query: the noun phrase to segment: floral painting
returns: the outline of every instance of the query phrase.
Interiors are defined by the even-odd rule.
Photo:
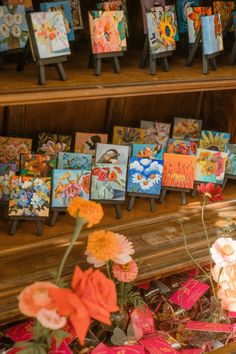
[[[2,4],[6,6],[15,6],[24,5],[24,8],[27,10],[31,10],[32,12],[33,8],[32,0],[2,0]]]
[[[112,140],[113,144],[117,144],[120,145],[124,144],[125,145],[133,143],[143,143],[144,139],[144,129],[138,128],[133,128],[117,126],[114,126],[113,131],[113,138]]]
[[[163,145],[159,144],[132,144],[132,156],[135,157],[142,158],[157,159],[162,160],[163,158],[164,149]]]
[[[23,48],[25,47],[29,36],[28,25],[27,25],[25,9],[23,5],[15,5],[13,6],[0,6],[0,52],[16,49]]]
[[[201,131],[202,125],[202,120],[175,117],[174,121],[173,132],[173,139],[190,140],[199,139]]]
[[[168,141],[170,132],[171,124],[167,123],[154,122],[142,120],[141,121],[140,127],[145,129],[144,134],[144,143],[153,144],[160,144],[166,146]]]
[[[128,161],[129,153],[129,147],[127,146],[118,145],[110,144],[106,144],[98,143],[96,146],[96,151],[95,162],[98,163],[108,163],[126,165]]]
[[[219,14],[217,15],[207,16],[203,16],[202,19],[202,29],[203,47],[203,51],[205,55],[209,55],[223,50],[223,40],[222,31],[221,18]]]
[[[59,152],[58,159],[58,169],[70,169],[74,170],[78,169],[85,170],[91,170],[92,166],[92,155],[86,154],[75,153],[65,152]]]
[[[0,201],[3,202],[4,202],[9,200],[10,190],[10,183],[11,177],[15,175],[16,169],[16,165],[14,164],[6,164],[0,163]]]
[[[89,22],[91,39],[92,49],[93,54],[104,53],[109,53],[125,51],[127,49],[125,29],[124,22],[124,11],[89,11]]]
[[[204,130],[201,133],[200,137],[199,148],[204,149],[224,152],[225,150],[226,144],[228,144],[230,140],[230,133],[224,133],[216,131]]]
[[[65,135],[46,133],[44,132],[39,134],[38,139],[38,152],[41,153],[53,154],[57,154],[60,152],[69,152],[71,149],[71,136]]]
[[[94,156],[95,156],[96,148],[96,144],[99,143],[107,143],[108,138],[108,134],[94,133],[88,133],[76,132],[75,139],[75,145],[74,149],[76,153],[77,152],[86,154],[90,154]]]
[[[35,54],[39,59],[43,59],[66,55],[70,55],[70,49],[65,26],[63,16],[58,10],[54,12],[41,12],[29,13],[33,31],[32,31],[31,35],[35,44],[34,49]]]
[[[156,195],[160,194],[161,185],[163,168],[163,161],[155,159],[131,157],[130,160],[128,176],[128,182],[127,191],[133,193],[140,193],[145,194]]]
[[[30,176],[35,176],[47,177],[51,176],[51,170],[57,167],[57,155],[45,154],[21,154],[20,163],[20,173],[21,175]]]
[[[175,139],[169,139],[167,152],[170,153],[174,154],[191,155],[196,155],[197,149],[197,144],[199,144],[195,141],[187,141]]]
[[[0,136],[0,162],[3,163],[10,163],[16,164],[16,171],[19,171],[20,167],[20,154],[23,153],[30,153],[32,148],[32,139],[19,138],[9,137]]]
[[[10,191],[9,210],[9,216],[16,216],[39,217],[48,217],[49,215],[50,198],[51,182],[51,178],[45,177],[39,177],[13,176],[11,179]]]
[[[196,181],[205,182],[211,182],[221,184],[223,184],[226,166],[227,158],[227,153],[202,149],[198,149],[197,152],[197,165],[195,179]]]
[[[90,197],[91,199],[96,200],[124,201],[125,200],[126,180],[126,175],[127,167],[126,165],[104,164],[95,164],[92,170],[91,192]]]
[[[186,155],[175,154],[165,153],[164,156],[164,163],[162,183],[163,186],[170,187],[188,189],[192,189],[194,185],[194,178],[196,166],[196,156]]]
[[[188,32],[187,17],[187,8],[189,7],[198,6],[200,5],[200,1],[198,0],[179,0],[176,2],[177,6],[177,13],[178,21],[179,33],[186,33]]]
[[[221,21],[222,25],[222,28],[225,29],[232,15],[231,14],[232,12],[235,8],[234,2],[232,1],[214,1],[213,4],[213,10],[214,14],[220,14]]]
[[[188,39],[190,44],[193,44],[195,41],[199,32],[201,29],[201,17],[207,15],[207,16],[212,15],[212,11],[211,7],[202,7],[198,6],[200,7],[188,7],[187,10],[187,14],[188,34]]]
[[[226,174],[231,175],[236,175],[236,144],[227,144],[226,151],[228,155],[228,158],[226,166]]]
[[[57,207],[66,208],[73,197],[79,196],[87,200],[89,199],[90,183],[91,171],[81,170],[68,170],[54,169],[53,172],[53,176],[52,183],[53,187],[52,190],[52,194],[51,207]]]
[[[176,9],[175,5],[167,5],[160,8],[160,9],[162,12],[162,14],[165,10],[168,14],[168,16],[170,16],[174,18],[173,24],[174,32],[174,37],[175,41],[179,41],[179,36],[178,27],[177,18]]]

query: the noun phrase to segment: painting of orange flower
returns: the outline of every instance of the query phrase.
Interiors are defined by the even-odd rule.
[[[201,28],[201,17],[206,15],[208,16],[212,15],[212,11],[211,7],[203,7],[197,6],[195,7],[188,7],[187,10],[187,17],[188,29],[188,33],[189,43],[194,43],[199,32]]]
[[[222,22],[222,28],[224,29],[227,25],[232,16],[231,13],[235,8],[234,2],[232,1],[214,1],[213,4],[213,8],[214,14],[220,14],[221,24]],[[234,27],[231,27],[231,31],[233,28]]]

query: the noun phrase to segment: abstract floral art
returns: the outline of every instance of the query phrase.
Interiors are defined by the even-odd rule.
[[[183,118],[175,117],[174,121],[173,132],[173,138],[175,139],[188,140],[192,140],[199,139],[201,131],[202,124],[202,120],[187,118]]]
[[[60,152],[69,152],[71,149],[71,136],[58,134],[44,133],[40,133],[38,137],[38,152],[41,153],[53,154],[57,154]]]
[[[144,129],[138,128],[123,127],[119,126],[114,126],[113,131],[113,138],[112,140],[113,144],[119,144],[117,145],[136,143],[143,143],[144,139]]]
[[[175,139],[169,139],[167,151],[169,153],[177,154],[190,155],[196,155],[197,147],[198,143],[195,141],[187,141]]]
[[[11,163],[16,164],[16,170],[18,171],[20,167],[20,154],[23,153],[30,153],[32,148],[32,139],[8,137],[0,136],[0,162],[3,163]]]
[[[14,164],[6,164],[0,163],[0,201],[7,201],[9,200],[10,190],[10,183],[11,177],[15,175],[16,169],[16,165]]]
[[[145,129],[144,134],[144,143],[151,144],[160,144],[166,146],[169,138],[170,131],[171,125],[167,123],[155,122],[154,122],[142,120],[141,121],[140,127],[144,129]]]
[[[231,18],[231,14],[232,12],[235,8],[234,2],[232,1],[214,1],[213,4],[213,10],[214,14],[220,14],[222,26],[222,27],[224,30]]]
[[[91,170],[92,166],[92,155],[88,154],[73,153],[67,152],[59,152],[58,157],[58,169],[70,169],[74,170],[79,169],[87,170]]]
[[[226,166],[226,173],[229,175],[236,175],[236,145],[234,144],[227,144],[226,151],[228,155],[228,158]]]
[[[39,176],[43,177],[50,176],[51,174],[52,169],[56,168],[57,166],[57,155],[47,154],[39,155],[41,154],[21,154],[20,167],[20,173],[21,175],[34,176]]]
[[[135,157],[142,158],[159,159],[159,160],[163,159],[164,147],[160,144],[132,144],[132,156]]]
[[[188,7],[187,10],[187,17],[188,29],[188,33],[189,43],[193,44],[195,41],[199,32],[201,29],[201,17],[207,15],[209,15],[208,16],[212,14],[212,10],[211,7]]]

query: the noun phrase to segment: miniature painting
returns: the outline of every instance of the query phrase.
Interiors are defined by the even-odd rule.
[[[52,194],[51,207],[67,207],[70,201],[73,197],[78,196],[87,200],[89,199],[90,181],[91,171],[81,170],[66,170],[57,169],[53,170],[52,189]]]
[[[40,133],[38,137],[38,152],[41,153],[53,154],[57,154],[60,152],[69,152],[71,149],[71,136],[65,135],[46,133]]]
[[[121,52],[127,50],[126,37],[124,23],[124,11],[89,11],[89,21],[92,49],[93,54],[104,53],[108,53]]]
[[[164,163],[162,183],[163,186],[170,187],[188,189],[192,189],[194,185],[194,178],[196,166],[196,156],[184,155],[165,153],[164,156]]]
[[[130,160],[128,178],[128,182],[127,191],[134,193],[141,193],[146,194],[159,195],[160,193],[162,177],[163,167],[163,161],[155,159],[130,157]]]
[[[228,158],[226,166],[226,172],[228,175],[232,175],[236,176],[236,144],[227,144],[226,151],[228,155]]]
[[[199,32],[201,31],[201,17],[207,15],[207,16],[212,15],[212,11],[211,7],[188,7],[187,10],[187,14],[188,34],[188,40],[190,44],[193,44],[195,41]]]
[[[143,22],[143,26],[144,34],[146,35],[148,33],[147,24],[147,20],[146,15],[147,9],[150,9],[154,7],[156,3],[156,0],[142,0],[140,1],[141,5],[142,13]],[[165,0],[161,0],[157,2],[163,7],[165,6]]]
[[[126,180],[126,175],[127,165],[100,164],[95,164],[92,170],[91,192],[90,199],[99,200],[121,201],[125,200]]]
[[[222,22],[222,28],[225,29],[230,21],[232,16],[232,12],[235,8],[234,2],[232,1],[214,1],[213,4],[213,10],[214,14],[220,14],[221,24]]]
[[[16,5],[12,6],[0,6],[0,52],[8,51],[10,50],[24,48],[28,40],[29,34],[28,25],[27,25],[25,9],[23,5]]]
[[[174,118],[173,137],[174,139],[189,140],[199,139],[201,131],[202,125],[202,120],[183,118],[176,117]]]
[[[51,178],[45,177],[39,177],[13,176],[11,179],[10,191],[9,210],[9,216],[16,216],[39,217],[48,217],[49,215],[50,198],[51,182]]]
[[[0,163],[0,201],[4,202],[9,200],[10,190],[10,183],[11,177],[15,175],[16,169],[16,165],[14,164],[8,164]]]
[[[8,137],[0,136],[0,162],[3,163],[10,163],[16,164],[16,171],[19,171],[20,165],[20,154],[23,153],[30,153],[32,148],[32,140],[33,139]]]
[[[108,163],[126,165],[128,161],[129,153],[129,147],[127,146],[118,145],[110,144],[106,144],[98,143],[96,147],[96,151],[95,162],[98,163]]]
[[[83,29],[83,21],[81,11],[80,0],[70,0],[71,5],[72,17],[73,24],[74,30]]]
[[[94,156],[95,156],[96,146],[97,143],[107,143],[108,138],[108,134],[92,133],[87,133],[77,132],[75,136],[75,149],[74,147],[75,152],[83,153],[86,154],[90,154]]]
[[[9,6],[9,7],[12,6],[21,6],[23,5],[26,11],[27,10],[31,10],[32,12],[33,8],[32,0],[2,0],[2,5]]]
[[[159,144],[132,144],[132,156],[135,157],[142,158],[157,159],[162,160],[163,158],[164,149],[163,145]]]
[[[205,55],[209,55],[223,50],[223,43],[222,28],[220,15],[214,15],[210,16],[203,16],[202,19],[202,27],[203,47],[203,51]]]
[[[69,41],[73,41],[75,39],[74,32],[73,24],[72,15],[71,5],[69,0],[63,0],[65,1],[50,2],[46,2],[40,3],[40,7],[41,11],[48,12],[54,12],[52,13],[58,12],[62,14],[65,27],[67,35]]]
[[[51,176],[51,170],[57,167],[57,155],[45,154],[42,155],[38,154],[21,154],[20,163],[20,174],[22,175],[31,176],[35,176],[47,177]]]
[[[176,139],[169,139],[167,152],[170,153],[175,154],[192,155],[196,155],[198,144],[198,142],[196,141],[187,141]]]
[[[198,0],[189,0],[191,1],[185,0],[178,0],[177,3],[177,13],[178,21],[179,33],[186,33],[188,32],[187,17],[187,8],[189,7],[198,6],[200,5],[200,1]]]
[[[163,8],[169,13],[169,16],[174,16],[174,20],[173,24],[175,35],[174,37],[175,41],[179,41],[179,39],[178,25],[177,18],[176,9],[175,5],[167,5]]]
[[[224,152],[225,150],[226,144],[228,144],[230,140],[230,133],[224,133],[216,131],[204,130],[201,132],[200,139],[199,148],[201,149],[205,149],[209,150],[218,151]]]
[[[227,158],[227,153],[202,149],[198,149],[197,152],[197,165],[195,179],[196,181],[205,182],[211,182],[221,184],[223,184],[226,166]]]
[[[170,130],[171,125],[167,123],[163,123],[147,121],[141,120],[141,122],[140,126],[145,129],[144,136],[144,143],[153,144],[162,144],[162,145],[166,146],[169,138]]]
[[[75,153],[65,152],[59,152],[58,159],[58,164],[57,168],[60,169],[70,169],[74,170],[78,169],[85,170],[91,170],[92,166],[92,155],[86,154]]]
[[[138,128],[120,127],[122,126],[114,126],[113,129],[113,138],[112,140],[113,144],[124,145],[125,145],[133,143],[143,143],[144,141],[144,129]]]
[[[36,54],[39,59],[43,59],[61,56],[70,54],[70,49],[65,26],[63,16],[58,10],[54,12],[43,12],[29,13],[32,25],[33,30],[31,34],[33,40],[37,49],[37,54]]]

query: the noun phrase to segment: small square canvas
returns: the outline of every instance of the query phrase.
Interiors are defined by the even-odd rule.
[[[163,167],[163,161],[155,159],[131,157],[130,160],[128,176],[128,182],[127,191],[133,193],[138,193],[154,195],[159,195],[160,193],[162,177]]]
[[[11,177],[15,175],[16,169],[16,165],[14,164],[8,164],[0,163],[0,200],[1,202],[5,202],[9,200],[10,190],[10,183]]]
[[[60,152],[70,152],[71,148],[71,136],[65,135],[55,134],[43,132],[39,134],[38,139],[38,152],[41,153],[53,154],[57,154]]]
[[[13,6],[0,6],[0,52],[2,52],[16,49],[25,48],[26,44],[28,41],[29,33],[24,5],[17,5]]]
[[[163,8],[166,9],[164,10],[168,12],[168,16],[174,16],[173,26],[175,35],[174,36],[175,41],[179,41],[179,34],[178,27],[177,16],[176,9],[175,5],[167,5]]]
[[[188,140],[193,140],[197,139],[198,140],[200,136],[202,125],[202,120],[183,118],[175,117],[174,119],[173,134],[173,138],[175,139]]]
[[[49,216],[50,197],[51,183],[51,178],[47,177],[35,177],[17,176],[13,176],[11,179],[10,189],[9,212],[8,211],[9,216],[45,217]]]
[[[38,154],[21,154],[20,161],[20,173],[21,175],[30,176],[35,176],[47,177],[51,176],[51,170],[57,167],[57,155],[45,154],[42,155]]]
[[[72,18],[74,30],[84,29],[82,28],[84,27],[83,24],[82,14],[81,11],[80,0],[70,0],[72,13]]]
[[[138,128],[134,128],[118,126],[114,126],[113,129],[113,138],[112,140],[113,144],[124,145],[130,144],[133,143],[143,143],[144,139],[144,129]]]
[[[75,146],[74,148],[75,152],[78,152],[86,154],[91,154],[91,155],[95,156],[96,146],[97,143],[107,143],[108,138],[108,134],[94,133],[88,133],[76,132],[75,139]]]
[[[221,22],[220,15],[213,15],[211,16],[203,16],[202,19],[202,27],[203,47],[203,51],[205,55],[209,55],[223,50],[223,44],[222,27]]]
[[[55,169],[53,170],[52,187],[52,194],[51,207],[57,207],[66,208],[73,197],[78,196],[82,198],[87,200],[89,199],[90,183],[91,171],[83,170],[67,170]]]
[[[91,170],[92,166],[92,155],[86,154],[75,153],[65,152],[59,152],[58,159],[58,164],[57,168],[60,169],[67,169],[78,170],[76,169],[85,170]]]
[[[198,144],[196,141],[187,141],[176,139],[169,139],[167,152],[170,153],[175,154],[192,155],[196,155]]]
[[[95,162],[98,163],[107,163],[126,165],[128,161],[129,153],[129,147],[127,146],[118,145],[110,144],[106,144],[98,143],[96,146],[96,151]]]
[[[16,171],[19,171],[20,167],[20,154],[23,153],[30,153],[32,148],[32,139],[23,138],[19,138],[0,136],[0,162],[3,163],[10,163],[16,164]]]
[[[32,12],[33,8],[32,0],[2,0],[2,5],[9,6],[16,6],[23,5],[26,11],[31,10]]]
[[[186,33],[188,32],[187,17],[187,9],[188,7],[199,6],[200,4],[200,0],[192,0],[188,1],[184,0],[178,0],[177,3],[177,13],[178,21],[179,33]]]
[[[89,11],[89,21],[92,50],[92,54],[104,53],[108,53],[121,52],[127,50],[126,38],[124,22],[124,11]]]
[[[227,158],[227,153],[217,151],[213,151],[204,149],[198,149],[197,152],[197,166],[196,170],[195,179],[196,181],[209,183],[210,182],[221,184],[223,184],[225,173]]]
[[[235,8],[234,2],[232,1],[214,1],[213,4],[213,10],[214,14],[220,14],[221,24],[222,24],[222,28],[225,29],[232,16],[232,12]],[[231,28],[232,30],[232,27]]]
[[[164,156],[164,163],[162,183],[163,186],[170,187],[188,189],[192,189],[194,185],[194,178],[196,166],[196,156],[184,155],[165,153]]]
[[[69,41],[73,41],[75,38],[74,34],[74,30],[72,16],[71,4],[69,0],[63,0],[65,1],[47,2],[40,3],[40,7],[41,11],[48,12],[54,12],[52,13],[58,12],[62,14],[65,27],[67,35]]]
[[[141,122],[140,127],[145,129],[144,136],[144,143],[151,144],[160,144],[164,146],[166,146],[169,138],[170,130],[171,125],[167,123],[163,123],[147,121],[141,120]]]
[[[157,0],[142,0],[140,1],[141,5],[142,13],[143,24],[144,34],[146,35],[148,33],[147,24],[147,19],[146,15],[147,9],[149,10],[154,7],[157,2],[155,1]],[[159,4],[163,7],[165,6],[165,0],[159,0],[158,3]]]
[[[232,175],[236,176],[236,144],[227,144],[226,149],[227,155],[228,153],[228,158],[226,166],[226,174],[231,175]]]
[[[144,158],[163,160],[164,147],[160,144],[132,144],[132,155],[133,157]]]
[[[58,10],[54,12],[39,12],[29,13],[29,17],[31,26],[30,28],[30,32],[33,48],[34,55],[39,59],[44,59],[67,55],[71,54],[65,26],[63,16]]]
[[[230,133],[222,133],[222,132],[206,130],[202,130],[200,137],[199,147],[200,149],[204,149],[224,152],[225,150],[226,144],[228,144],[230,140]]]
[[[187,15],[188,35],[188,40],[190,44],[193,44],[195,41],[199,32],[200,32],[201,28],[201,17],[207,15],[207,16],[212,15],[212,11],[211,7],[188,7],[187,10]]]
[[[91,189],[90,198],[94,200],[99,200],[120,201],[124,201],[125,199],[126,181],[126,177],[127,165],[103,164],[95,164],[92,170],[92,174]]]

